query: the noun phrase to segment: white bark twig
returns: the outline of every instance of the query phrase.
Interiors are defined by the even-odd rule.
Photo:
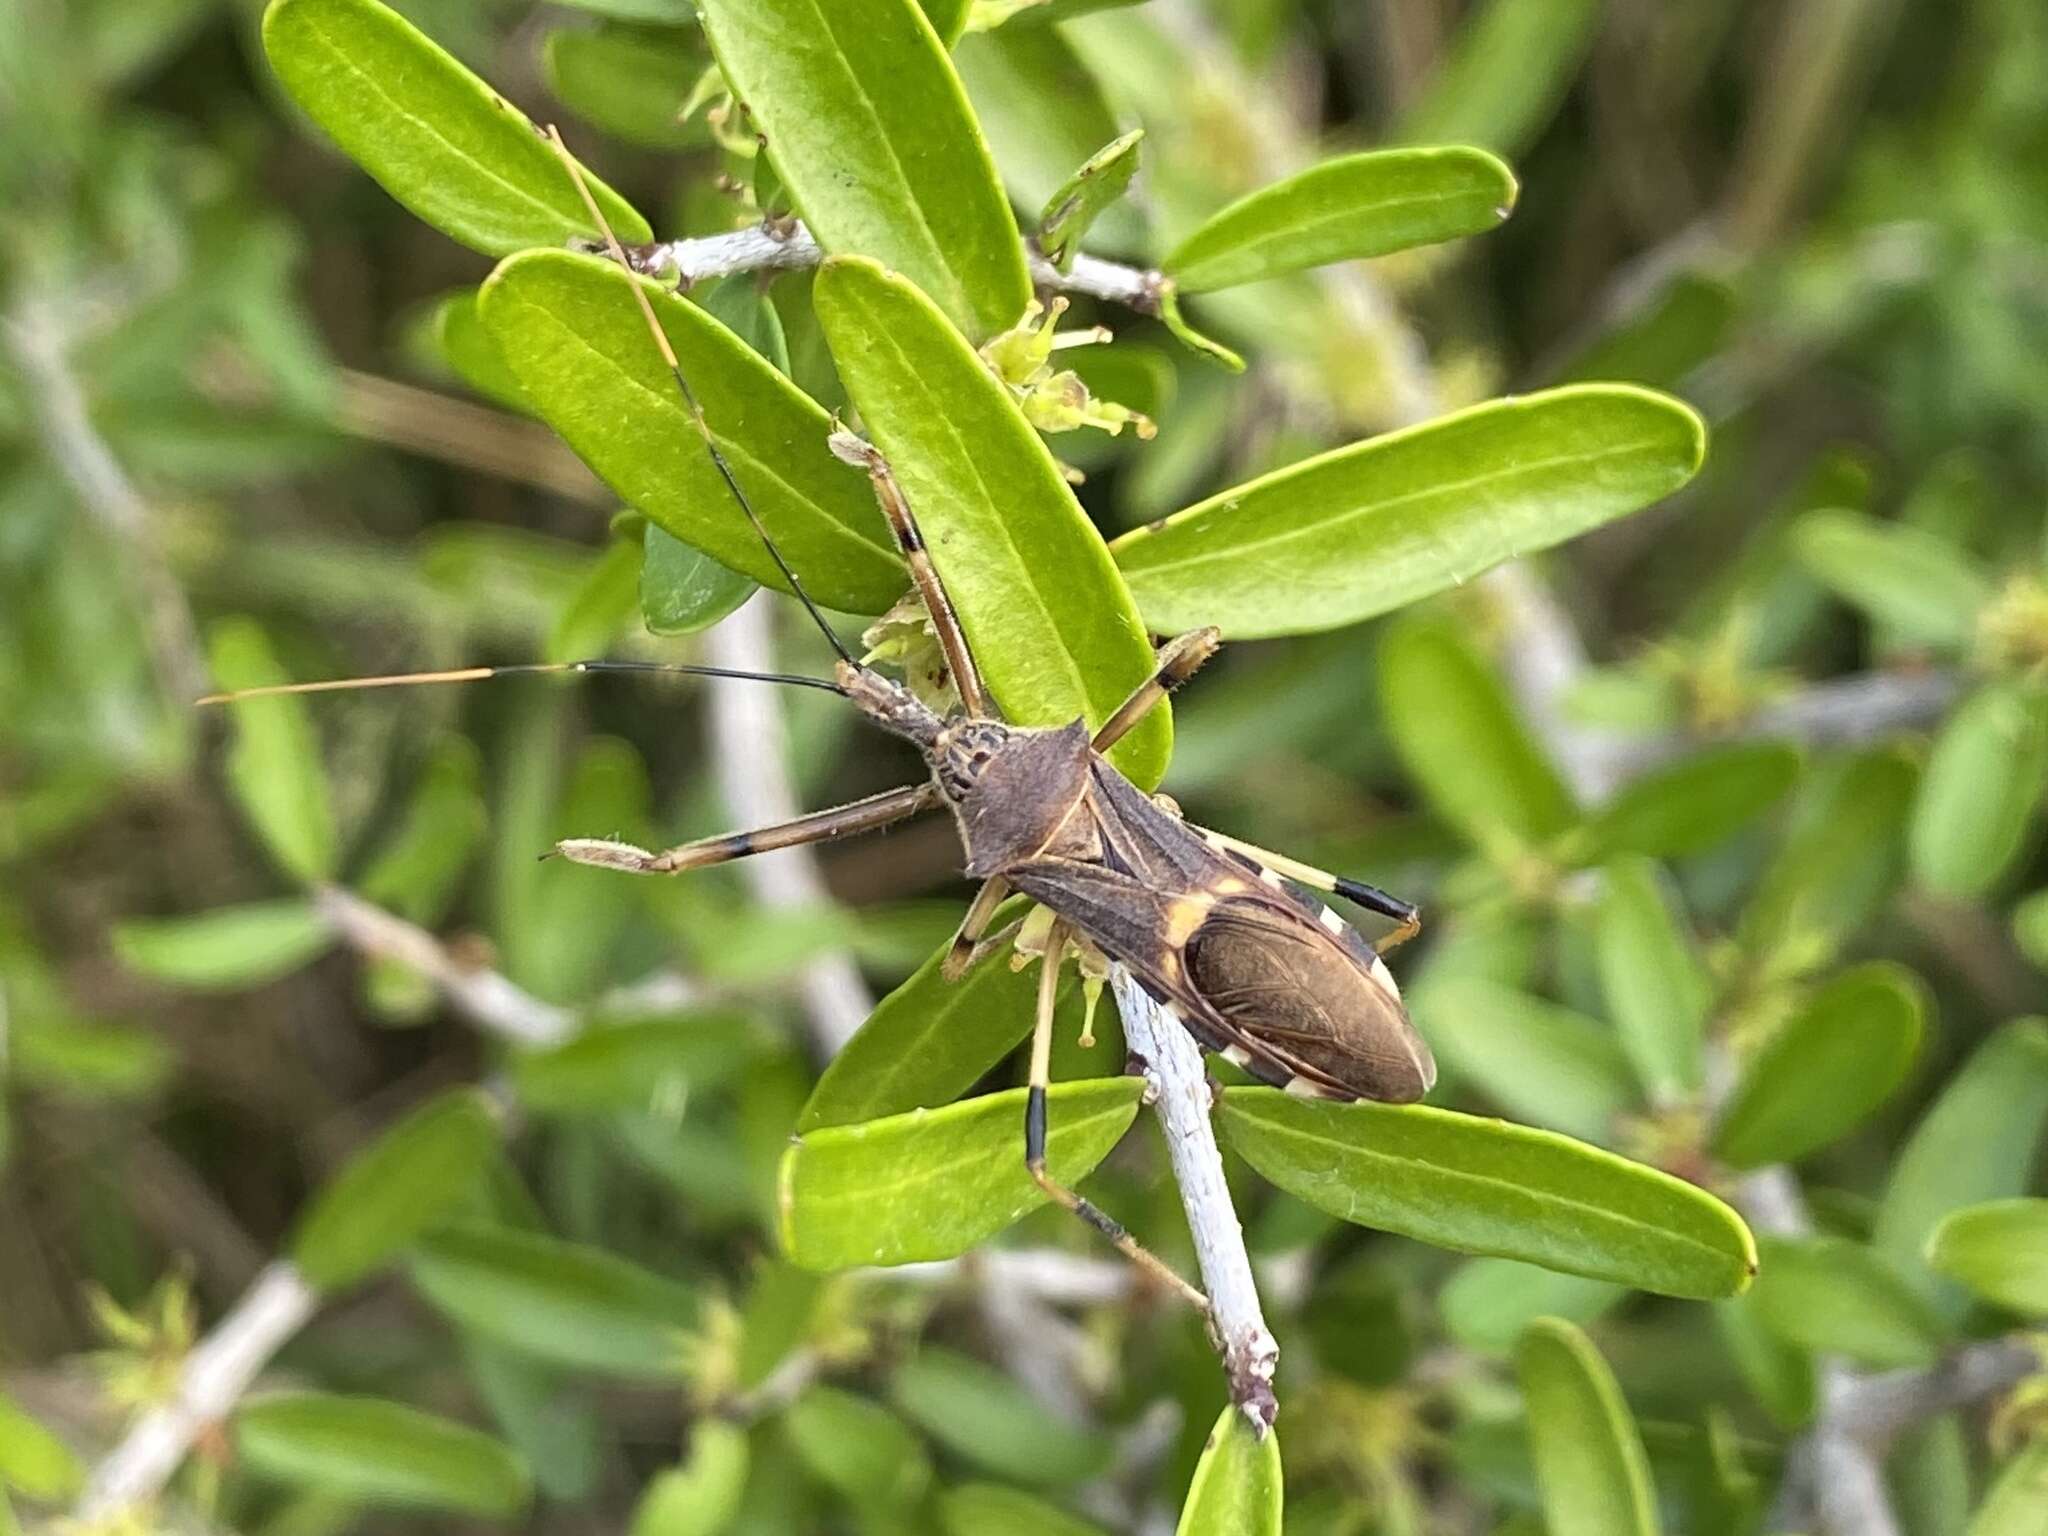
[[[1228,1188],[1211,1118],[1211,1091],[1200,1048],[1177,1019],[1118,966],[1112,968],[1112,980],[1129,1047],[1142,1062],[1196,1250],[1197,1261],[1211,1306],[1211,1334],[1222,1360],[1231,1397],[1261,1436],[1270,1429],[1279,1411],[1272,1385],[1279,1347],[1265,1321],[1241,1225]]]
[[[93,1469],[73,1514],[81,1525],[104,1528],[157,1496],[181,1464],[197,1436],[227,1416],[279,1349],[311,1319],[320,1297],[294,1265],[280,1259],[267,1265],[232,1309],[187,1357],[171,1399],[139,1418],[118,1446]]]

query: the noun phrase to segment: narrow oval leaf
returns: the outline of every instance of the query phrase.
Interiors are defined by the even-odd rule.
[[[1754,1294],[1758,1314],[1771,1331],[1813,1353],[1840,1355],[1865,1366],[1888,1368],[1928,1364],[1940,1350],[1945,1333],[1929,1305],[1881,1254],[1861,1243],[1838,1237],[1814,1237],[1794,1240],[1771,1238],[1763,1243],[1763,1263]]]
[[[783,1156],[778,1193],[780,1235],[786,1255],[802,1267],[820,1270],[954,1258],[1046,1201],[1022,1165],[1022,1120],[1028,1090],[1018,1089],[930,1110],[917,1110],[859,1124],[818,1129],[799,1137]],[[1053,1178],[1072,1187],[1108,1154],[1135,1118],[1144,1083],[1135,1078],[1113,1078],[1054,1085],[1049,1094],[1048,1166]]]
[[[1793,546],[1805,567],[1840,597],[1887,626],[1901,641],[1957,650],[1967,645],[1974,633],[1978,614],[1990,599],[1989,583],[1960,550],[1935,534],[1908,525],[1884,523],[1857,511],[1827,509],[1802,515],[1794,529]]]
[[[477,290],[464,290],[446,295],[424,316],[414,334],[430,356],[455,373],[465,385],[485,399],[523,414],[532,414],[532,404],[498,352],[496,343],[480,321]]]
[[[1797,778],[1800,760],[1796,748],[1774,742],[1737,742],[1693,751],[1677,763],[1650,772],[1626,785],[1590,818],[1584,833],[1588,862],[1627,852],[1662,858],[1680,858],[1711,850],[1768,810],[1782,798]]]
[[[1612,1282],[1571,1275],[1505,1259],[1479,1258],[1464,1262],[1438,1292],[1437,1306],[1449,1336],[1469,1348],[1494,1353],[1509,1353],[1531,1324],[1546,1315],[1582,1325],[1595,1321],[1629,1295],[1627,1289]]]
[[[690,1427],[688,1458],[682,1466],[657,1474],[641,1497],[628,1528],[629,1536],[719,1536],[737,1517],[745,1489],[750,1459],[746,1430],[709,1415],[695,1420]]]
[[[187,917],[127,921],[115,925],[112,938],[115,955],[130,969],[163,981],[194,988],[242,988],[258,986],[298,969],[330,947],[333,934],[310,901],[293,899],[216,909]]]
[[[1574,1325],[1554,1317],[1533,1323],[1515,1350],[1517,1373],[1525,1399],[1527,1423],[1546,1523],[1550,1530],[1575,1536],[1656,1536],[1659,1528],[1648,1460],[1639,1431],[1610,1369],[1586,1336]]]
[[[528,1109],[545,1112],[591,1114],[646,1112],[680,1104],[686,1092],[731,1080],[760,1051],[759,1040],[746,1017],[725,1013],[707,1013],[694,1016],[646,1019],[589,1028],[559,1046],[516,1054],[509,1063],[509,1075],[519,1102]]]
[[[787,585],[721,478],[627,286],[633,279],[609,262],[568,252],[530,252],[503,262],[484,286],[480,310],[503,358],[539,411],[616,493],[668,532],[758,582],[787,591]],[[814,599],[828,608],[879,614],[900,597],[908,581],[864,477],[833,459],[825,443],[833,426],[824,411],[704,309],[648,283],[649,298],[705,413],[710,430],[767,530]]]
[[[1460,1251],[1501,1256],[1673,1296],[1711,1298],[1739,1293],[1756,1269],[1755,1246],[1742,1220],[1724,1203],[1690,1183],[1554,1133],[1427,1107],[1305,1101],[1271,1089],[1230,1087],[1223,1095],[1220,1116],[1233,1144],[1265,1178],[1335,1217]]]
[[[2016,904],[2011,915],[2011,928],[2015,944],[2026,958],[2039,969],[2048,971],[2048,889],[2032,892]]]
[[[791,1406],[783,1422],[798,1454],[815,1476],[845,1496],[867,1515],[899,1515],[922,1498],[933,1476],[930,1459],[920,1441],[898,1417],[882,1405],[830,1387],[813,1386]]]
[[[799,1134],[831,1125],[845,1125],[920,1108],[936,1108],[955,1101],[1023,1040],[1033,1025],[1038,967],[1012,970],[1008,945],[987,957],[959,982],[946,981],[940,970],[950,943],[930,956],[911,978],[882,1000],[822,1073],[798,1123]],[[1069,979],[1063,983],[1055,1035],[1072,1034],[1079,1028],[1074,1001],[1079,988]],[[1022,916],[1030,903],[1015,897],[998,910],[991,932]]]
[[[1972,1518],[1964,1536],[2033,1536],[2039,1529],[2044,1502],[2048,1502],[2048,1440],[2036,1440],[2011,1457],[2003,1466]]]
[[[1032,294],[1019,234],[977,123],[940,40],[913,0],[702,0],[699,10],[714,51],[737,96],[766,136],[768,154],[819,243],[829,252],[872,256],[896,269],[931,297],[955,324],[979,342],[1017,322]]]
[[[1575,814],[1568,789],[1517,714],[1496,672],[1454,626],[1429,619],[1406,622],[1386,635],[1379,650],[1380,696],[1388,730],[1416,785],[1443,817],[1455,824],[1483,851],[1505,860],[1553,838],[1572,826]]]
[[[1108,1536],[1104,1529],[1024,1491],[992,1483],[966,1483],[942,1492],[935,1502],[939,1523],[946,1536]]]
[[[1195,1470],[1176,1530],[1176,1536],[1281,1536],[1284,1500],[1283,1472],[1277,1434],[1270,1431],[1258,1437],[1243,1413],[1234,1404],[1225,1406],[1211,1431]]]
[[[1001,384],[939,311],[913,286],[868,260],[827,260],[814,283],[814,303],[847,389],[902,487],[990,690],[1014,724],[1060,726],[1080,717],[1099,726],[1156,667],[1146,631],[1111,558],[1044,444]],[[1110,757],[1142,789],[1157,784],[1171,750],[1171,714],[1162,703],[1119,744]]]
[[[1517,1117],[1596,1142],[1611,1140],[1617,1119],[1639,1102],[1629,1064],[1614,1033],[1597,1022],[1558,1004],[1473,975],[1435,975],[1411,991],[1411,1003],[1417,1024],[1457,1080],[1477,1086],[1487,1098]]]
[[[1970,1206],[1949,1215],[1938,1225],[1928,1243],[1928,1262],[1938,1272],[1953,1278],[1996,1304],[2029,1316],[2048,1316],[2048,1198],[2018,1198]]]
[[[1932,1293],[1948,1316],[1959,1316],[1964,1298],[1956,1287],[1937,1285],[1923,1263],[1924,1246],[1939,1222],[1957,1208],[2026,1194],[2048,1117],[2048,1021],[2030,1018],[2005,1026],[1982,1044],[1950,1079],[1897,1156],[1875,1220],[1872,1242],[1918,1284]]]
[[[1110,1448],[1095,1431],[1056,1416],[1007,1374],[954,1351],[926,1346],[897,1370],[891,1381],[891,1397],[899,1409],[936,1441],[966,1461],[1009,1480],[1038,1487],[1071,1485],[1101,1474],[1108,1462]]]
[[[1138,168],[1142,128],[1120,135],[1091,156],[1049,196],[1040,217],[1039,249],[1062,271],[1067,271],[1080,242],[1096,219],[1125,193]]]
[[[1712,995],[1711,983],[1674,906],[1675,898],[1655,865],[1644,859],[1616,862],[1604,871],[1601,892],[1593,912],[1594,956],[1604,997],[1622,1049],[1653,1103],[1680,1103],[1696,1095],[1703,1084],[1704,1026]]]
[[[676,149],[703,141],[708,136],[702,121],[682,122],[681,109],[709,60],[690,32],[672,27],[603,25],[593,29],[563,27],[549,32],[541,48],[541,71],[551,93],[568,108],[607,133],[631,144],[654,149]]]
[[[336,144],[413,213],[451,237],[491,256],[600,235],[553,148],[524,114],[396,12],[375,0],[273,0],[262,21],[264,49],[285,90]],[[622,241],[642,242],[653,238],[645,219],[594,175],[587,180],[602,212]]]
[[[1697,414],[1673,398],[1628,386],[1584,384],[1496,401],[1316,456],[1228,490],[1116,540],[1112,549],[1150,628],[1168,634],[1212,623],[1233,640],[1308,633],[1354,623],[1453,587],[1506,560],[1544,549],[1667,496],[1691,478],[1704,454],[1705,429]]]
[[[289,1250],[294,1261],[314,1286],[332,1290],[364,1277],[440,1221],[470,1196],[500,1143],[498,1115],[481,1089],[461,1089],[427,1102],[379,1136],[347,1163],[312,1201],[298,1222]]]
[[[1432,76],[1400,124],[1400,137],[1414,142],[1473,142],[1510,154],[1535,137],[1565,96],[1602,19],[1600,0],[1488,0],[1483,6],[1473,7]]]
[[[1200,292],[1254,282],[1329,263],[1374,257],[1488,231],[1509,216],[1518,188],[1506,164],[1481,149],[1448,147],[1384,150],[1337,157],[1247,195],[1219,211],[1178,244],[1160,265],[1184,292]]]
[[[338,839],[316,738],[303,700],[293,696],[241,701],[229,707],[236,735],[227,759],[227,775],[236,800],[279,866],[299,880],[315,882],[331,877],[338,860]],[[213,626],[209,659],[216,684],[225,692],[289,682],[258,625],[248,619],[230,619]]]
[[[2023,848],[2048,775],[2048,699],[2025,685],[1993,682],[1970,694],[1942,726],[1924,770],[1910,828],[1908,846],[1914,875],[1937,894],[1962,899],[1983,895],[2011,868]]]
[[[696,1323],[697,1303],[691,1289],[600,1249],[506,1228],[470,1226],[447,1230],[430,1239],[414,1253],[409,1270],[416,1285],[438,1309],[474,1332],[532,1356],[571,1368],[630,1378],[672,1382],[681,1375],[684,1334]]]
[[[11,1489],[41,1503],[60,1503],[72,1500],[85,1480],[85,1467],[64,1441],[4,1394],[0,1392],[0,1490]]]
[[[640,584],[641,618],[648,631],[661,637],[700,632],[737,609],[757,589],[754,581],[650,522],[644,531]]]
[[[1894,1093],[1910,1073],[1918,1055],[1923,1028],[1924,993],[1916,977],[1899,966],[1872,962],[1839,974],[1751,1055],[1715,1129],[1712,1147],[1716,1157],[1739,1170],[1799,1159],[1845,1135]]]
[[[463,1425],[392,1402],[363,1397],[307,1393],[270,1395],[247,1402],[234,1416],[236,1458],[259,1476],[358,1503],[446,1511],[502,1521],[516,1516],[528,1505],[530,1479],[524,1463],[501,1442]]]

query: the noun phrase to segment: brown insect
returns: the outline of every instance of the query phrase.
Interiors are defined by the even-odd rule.
[[[954,980],[1011,935],[986,933],[1000,903],[1014,889],[1052,914],[1044,942],[1025,1123],[1025,1165],[1046,1195],[1090,1222],[1126,1253],[1205,1309],[1206,1298],[1142,1248],[1111,1217],[1050,1177],[1045,1166],[1047,1083],[1057,975],[1069,949],[1122,966],[1208,1049],[1266,1082],[1310,1097],[1414,1102],[1433,1085],[1435,1066],[1379,953],[1419,930],[1418,909],[1385,892],[1188,824],[1169,801],[1140,792],[1103,755],[1217,649],[1218,632],[1204,628],[1166,643],[1153,674],[1092,734],[1083,720],[1052,729],[1013,727],[998,717],[908,504],[879,452],[851,434],[835,434],[834,452],[867,471],[961,697],[960,711],[945,717],[844,649],[769,536],[710,432],[667,338],[637,282],[632,285],[653,336],[724,480],[787,582],[839,656],[834,681],[769,674],[737,675],[831,689],[925,756],[931,779],[785,822],[654,851],[606,839],[568,839],[555,851],[576,862],[643,874],[672,874],[774,849],[877,830],[943,804],[956,818],[968,877],[982,881],[943,966]],[[514,672],[627,669],[719,673],[717,668],[574,662],[356,681],[363,683],[472,679]],[[1377,949],[1303,887],[1338,894],[1397,924]],[[351,685],[307,684],[257,693]],[[627,258],[606,229],[613,258]]]

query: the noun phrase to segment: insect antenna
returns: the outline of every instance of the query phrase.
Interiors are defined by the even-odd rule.
[[[267,697],[389,687],[460,683],[518,676],[571,673],[584,674],[661,674],[717,677],[814,688],[844,696],[845,690],[835,682],[803,675],[752,671],[690,664],[602,660],[585,660],[559,663],[525,663],[258,686],[207,695],[195,701],[198,706],[211,706]]]
[[[580,166],[568,151],[558,129],[550,123],[545,132],[603,237],[610,256],[628,273],[630,289],[716,469],[788,585],[839,658],[849,665],[860,665],[836,635],[768,533],[709,428],[701,403],[687,378],[669,340],[639,282],[631,277],[634,268],[589,189]]]

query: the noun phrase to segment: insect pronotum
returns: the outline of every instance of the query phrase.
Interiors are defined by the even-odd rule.
[[[1055,728],[1017,728],[999,718],[906,499],[878,450],[849,433],[834,434],[833,451],[866,471],[956,684],[962,707],[947,717],[847,652],[780,553],[711,433],[699,403],[639,282],[630,283],[652,336],[722,479],[789,586],[839,657],[832,680],[679,665],[592,662],[498,667],[250,690],[224,698],[555,671],[660,671],[721,675],[823,688],[844,696],[879,727],[914,744],[930,767],[930,779],[784,822],[654,851],[607,839],[566,839],[554,851],[575,862],[642,874],[671,874],[775,849],[876,830],[943,804],[955,817],[968,876],[981,882],[942,967],[955,980],[1008,937],[986,932],[1004,896],[1021,891],[1048,913],[1031,1050],[1023,1156],[1030,1175],[1050,1199],[1081,1216],[1138,1264],[1205,1311],[1205,1296],[1137,1243],[1114,1219],[1051,1177],[1046,1168],[1048,1062],[1059,970],[1069,950],[1120,964],[1206,1048],[1269,1083],[1309,1097],[1414,1102],[1433,1085],[1435,1065],[1380,954],[1419,930],[1418,909],[1376,888],[1188,824],[1169,801],[1140,792],[1103,755],[1218,648],[1217,631],[1200,629],[1165,643],[1152,675],[1094,732],[1080,719]],[[1376,947],[1302,888],[1337,894],[1397,924]],[[629,263],[556,130],[549,135],[615,261]]]

